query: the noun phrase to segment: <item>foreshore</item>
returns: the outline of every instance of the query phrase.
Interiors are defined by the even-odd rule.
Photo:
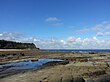
[[[33,50],[0,50],[0,64],[2,64],[19,61],[30,60],[40,59],[44,58],[57,59],[62,59],[69,62],[65,64],[57,64],[55,65],[49,64],[43,68],[38,70],[33,70],[25,72],[21,72],[13,75],[8,76],[4,78],[0,78],[0,82],[110,82],[110,65],[108,63],[110,60],[110,53],[108,52],[94,52],[90,53],[76,52],[44,52]]]

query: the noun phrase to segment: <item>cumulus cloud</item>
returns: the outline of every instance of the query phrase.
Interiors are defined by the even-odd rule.
[[[90,30],[95,31],[101,31],[103,29],[104,25],[103,24],[100,24],[96,25],[91,28],[90,29]]]
[[[105,31],[107,32],[98,32],[97,31],[96,36],[110,36],[110,31]]]
[[[48,17],[45,21],[51,25],[57,27],[63,26],[65,24],[62,22],[63,21],[56,17]]]
[[[101,23],[96,25],[92,27],[90,27],[83,29],[81,29],[77,32],[82,33],[87,33],[91,32],[96,34],[97,38],[99,36],[103,37],[104,36],[110,36],[110,23],[108,22],[103,22]]]
[[[86,33],[92,31],[97,32],[98,31],[102,31],[104,28],[103,24],[99,24],[92,27],[90,27],[83,29],[79,30],[79,32],[84,33]]]
[[[2,34],[0,34],[0,37],[4,35]]]
[[[98,39],[97,37],[87,38],[81,39],[83,38],[77,37],[79,38],[73,37],[69,37],[65,40],[60,39],[62,40],[51,39],[47,40],[42,39],[38,39],[34,38],[30,40],[30,39],[25,40],[25,42],[33,42],[34,43],[39,47],[43,49],[43,48],[46,49],[103,49],[110,48],[110,39],[104,39],[106,40],[102,39]]]
[[[98,32],[97,31],[96,36],[104,36],[104,33],[100,32]]]
[[[45,39],[38,38],[34,37],[26,37],[22,38],[22,34],[20,33],[0,33],[0,39],[10,40],[15,41],[26,42],[33,43],[38,47],[42,49],[105,49],[109,48],[110,50],[110,39],[102,39],[95,36],[91,38],[87,38],[75,37],[71,36],[65,39],[66,40],[60,39],[56,39],[54,38],[45,40]],[[99,35],[103,35],[104,34],[98,33]],[[109,34],[108,32],[107,34]]]
[[[22,34],[17,32],[12,32],[14,33],[8,32],[3,32],[5,33],[0,33],[0,39],[3,40],[1,39],[8,40],[14,40],[12,41],[17,40],[21,37]]]
[[[53,21],[57,22],[55,21],[61,21],[59,18],[55,17],[49,17],[44,21],[49,22],[55,22]]]

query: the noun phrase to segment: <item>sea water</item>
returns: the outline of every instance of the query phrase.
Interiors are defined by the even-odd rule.
[[[4,72],[7,71],[11,71],[15,70],[16,71],[21,71],[19,70],[23,71],[21,70],[27,70],[36,69],[42,67],[43,65],[44,64],[49,62],[58,61],[60,62],[64,60],[58,59],[39,59],[37,60],[33,60],[35,61],[30,60],[24,61],[14,62],[6,64],[0,65],[0,70],[1,74],[4,70]]]

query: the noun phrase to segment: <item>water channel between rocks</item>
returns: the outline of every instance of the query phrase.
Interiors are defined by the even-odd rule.
[[[9,64],[4,64],[0,65],[0,77],[2,77],[9,74],[9,75],[12,74],[24,71],[29,70],[37,69],[41,67],[45,64],[49,62],[61,62],[65,60],[57,59],[40,59],[36,60],[38,59],[34,60],[35,61],[31,60],[23,61],[8,63]]]

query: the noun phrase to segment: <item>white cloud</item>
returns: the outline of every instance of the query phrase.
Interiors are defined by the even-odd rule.
[[[51,24],[54,26],[59,26],[57,27],[62,26],[64,25],[64,24],[62,22]]]
[[[110,36],[110,31],[105,31],[107,32],[98,32],[97,31],[96,36]]]
[[[35,38],[31,39],[31,41],[30,40],[30,39],[25,40],[25,42],[33,42],[34,43],[39,47],[41,48],[50,49],[97,49],[110,48],[110,39],[98,39],[97,37],[87,38],[82,39],[79,37],[77,38],[73,37],[69,37],[65,40],[61,40],[63,39],[59,40],[53,39],[52,41],[51,39],[49,40],[37,39]],[[35,40],[36,39],[36,42]]]
[[[60,27],[64,25],[64,24],[59,18],[55,17],[48,17],[45,21],[51,25],[56,27]]]
[[[2,34],[0,34],[0,37],[4,35]]]
[[[107,24],[100,23],[102,24],[98,24],[92,27],[85,28],[89,31],[85,31],[88,32],[92,31],[97,32],[104,31],[106,28],[105,29],[106,25]],[[83,30],[83,29],[82,28],[82,30]]]
[[[96,35],[97,36],[103,36],[105,34],[101,32],[97,32]]]
[[[102,25],[104,24],[100,24],[96,25],[94,27],[90,28],[90,32],[91,30],[94,31],[98,31],[102,30],[104,26]]]
[[[83,29],[79,30],[79,32],[84,33],[86,33],[92,31],[97,32],[98,31],[102,31],[104,26],[101,24],[99,24],[92,27],[90,27]]]
[[[109,31],[110,29],[110,24],[107,24],[106,27]]]
[[[62,21],[56,17],[48,17],[46,20],[46,22],[51,22],[58,21]]]
[[[9,40],[14,40],[12,41],[17,40],[21,37],[22,34],[17,32],[12,32],[14,33],[8,32],[3,32],[5,33],[0,33],[0,39]]]
[[[110,31],[106,32],[105,33],[106,36],[110,36]]]
[[[100,23],[102,24],[98,24],[92,27],[90,27],[83,29],[82,29],[77,32],[84,33],[89,33],[90,32],[96,34],[97,38],[99,36],[103,37],[104,36],[110,36],[110,23],[105,21],[105,22]]]
[[[88,28],[84,29],[82,29],[77,32],[84,33],[89,32],[91,30]]]
[[[95,37],[89,38],[83,38],[83,39],[80,37],[72,37],[72,36],[65,39],[66,40],[60,39],[54,39],[56,38],[49,39],[47,40],[34,37],[29,37],[27,38],[23,37],[25,38],[20,38],[23,36],[19,33],[0,33],[2,36],[0,36],[0,39],[2,39],[16,41],[26,42],[35,43],[37,47],[41,48],[42,49],[100,49],[109,48],[110,50],[110,39],[103,39],[93,36]],[[101,35],[100,32],[99,34]]]

